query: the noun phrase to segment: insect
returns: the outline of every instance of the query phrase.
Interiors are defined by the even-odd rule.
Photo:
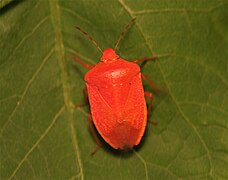
[[[86,87],[83,91],[85,98],[87,91],[91,112],[91,114],[88,118],[92,130],[93,123],[101,136],[109,145],[115,149],[119,149],[123,150],[130,149],[139,144],[144,134],[147,122],[148,113],[152,106],[153,95],[149,92],[144,92],[142,83],[142,79],[147,80],[154,90],[155,88],[153,82],[145,75],[140,72],[140,67],[135,63],[137,63],[149,60],[153,60],[157,58],[156,56],[149,58],[143,58],[130,62],[123,59],[117,55],[115,51],[124,35],[135,20],[134,17],[125,27],[123,32],[122,32],[114,49],[108,48],[103,51],[101,49],[95,41],[84,31],[79,27],[75,27],[88,37],[102,54],[102,56],[99,63],[95,66],[87,64],[78,58],[73,58],[76,62],[89,69],[90,69],[85,76]],[[147,107],[144,95],[150,98],[150,102],[148,108]],[[92,132],[98,145],[101,146],[95,134],[94,129]]]

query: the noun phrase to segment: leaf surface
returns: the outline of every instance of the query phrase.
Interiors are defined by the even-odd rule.
[[[200,1],[167,0],[163,1],[97,0],[75,1],[51,0],[31,1],[2,1],[0,16],[0,161],[0,179],[7,179],[228,179],[228,112],[227,25],[227,1],[223,0],[211,1],[204,0]],[[87,120],[88,107],[75,108],[75,105],[83,103],[83,96],[82,91],[85,85],[83,78],[88,70],[73,62],[70,57],[76,56],[93,65],[99,62],[101,55],[91,41],[73,27],[76,25],[82,28],[98,43],[102,50],[108,47],[114,47],[125,25],[132,17],[137,17],[136,22],[125,35],[116,52],[124,59],[131,60],[158,55],[159,59],[154,62],[147,62],[141,70],[155,83],[167,92],[165,96],[154,94],[153,109],[150,119],[158,122],[157,126],[148,124],[146,132],[140,145],[131,152],[126,153],[113,150],[103,142],[104,148],[100,149],[94,156],[90,155],[96,145],[89,131]],[[145,91],[151,91],[150,86],[145,82]]]

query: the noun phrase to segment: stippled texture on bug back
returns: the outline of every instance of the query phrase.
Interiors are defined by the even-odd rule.
[[[101,64],[100,68],[95,68],[88,72],[85,78],[87,86],[91,108],[92,116],[95,125],[102,137],[113,147],[122,149],[127,146],[127,147],[131,147],[138,144],[144,132],[146,124],[146,107],[143,88],[141,80],[141,76],[139,67],[135,64],[122,60],[116,64]]]

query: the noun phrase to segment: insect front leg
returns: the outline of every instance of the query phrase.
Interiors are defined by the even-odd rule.
[[[84,61],[77,57],[72,57],[73,60],[77,63],[88,69],[92,69],[94,66],[95,65],[88,64],[84,62]]]

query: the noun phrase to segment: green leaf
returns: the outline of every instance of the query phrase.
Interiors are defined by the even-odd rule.
[[[11,2],[13,0],[0,0],[0,8],[4,7],[5,6]]]
[[[83,1],[55,0],[14,1],[0,9],[0,140],[0,179],[228,179],[228,106],[227,19],[227,0],[212,1],[204,0],[199,1],[169,0],[158,1],[154,0],[118,0],[87,0]],[[154,83],[168,91],[166,96],[154,95],[152,114],[150,120],[157,121],[158,125],[154,126],[149,123],[141,144],[131,152],[120,152],[112,149],[102,141],[104,145],[94,156],[90,155],[96,145],[89,131],[87,120],[88,107],[75,108],[75,105],[83,102],[83,96],[82,91],[85,85],[83,77],[88,70],[73,62],[70,57],[77,56],[90,64],[98,63],[101,55],[92,42],[85,36],[73,27],[77,25],[91,35],[101,48],[114,47],[124,27],[133,17],[137,17],[136,21],[124,37],[119,46],[117,52],[124,59],[131,60],[158,55],[159,59],[155,62],[147,62],[141,71],[150,77]],[[145,81],[145,91],[151,91],[150,87]]]

